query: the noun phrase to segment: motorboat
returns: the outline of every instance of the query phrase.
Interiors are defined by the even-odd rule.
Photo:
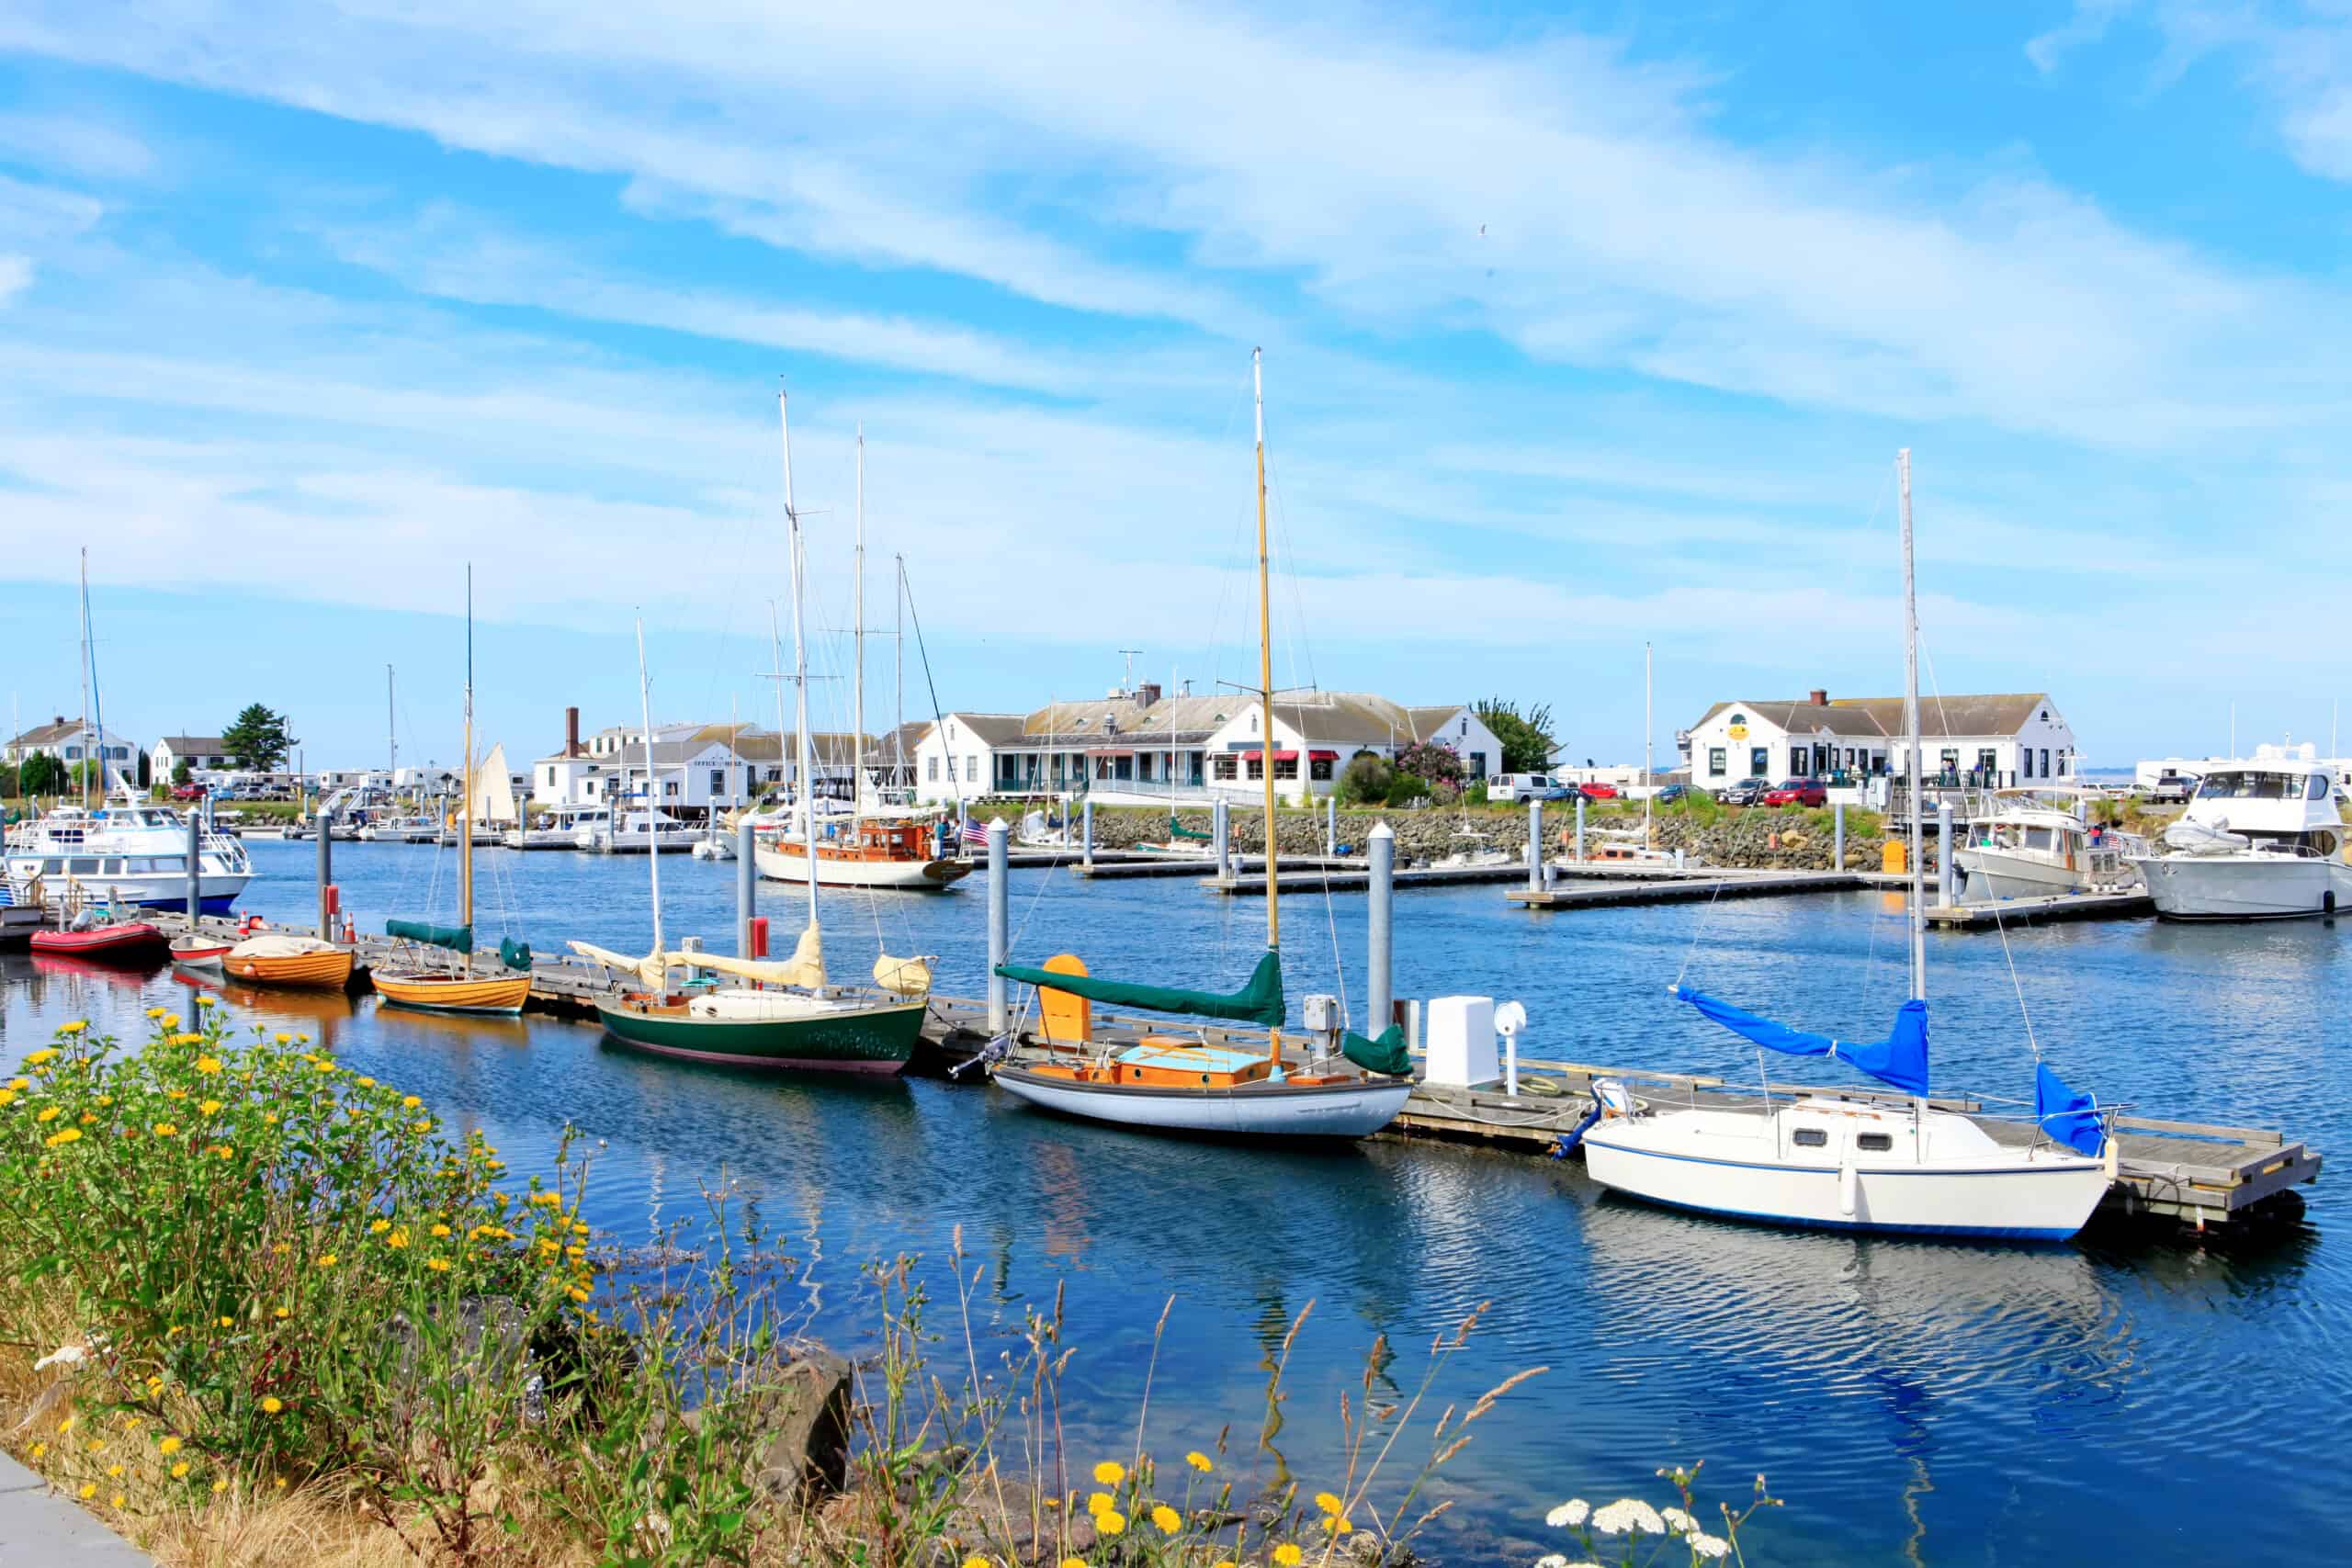
[[[521,851],[577,850],[584,847],[580,840],[582,830],[606,828],[610,820],[610,808],[601,805],[560,806],[549,810],[537,826],[524,824],[506,829],[500,840],[505,848]]]
[[[141,802],[125,791],[99,808],[62,807],[10,829],[6,850],[6,878],[23,887],[38,886],[44,901],[102,902],[159,911],[185,911],[187,894],[187,820],[167,807]],[[202,912],[227,913],[254,875],[245,847],[234,838],[200,828],[198,837],[198,897]]]
[[[575,847],[598,852],[689,852],[699,833],[693,826],[657,809],[638,808],[626,811],[616,821],[608,816],[603,820],[585,823],[575,833]]]
[[[364,826],[357,831],[361,841],[417,843],[435,842],[444,829],[438,818],[423,815],[384,817]]]
[[[2352,908],[2352,864],[2347,864],[2341,791],[2330,768],[2313,760],[2272,757],[2213,767],[2200,779],[2185,814],[2164,829],[2158,847],[2134,860],[2161,918],[2180,920],[2254,920],[2332,916],[2340,908]]]
[[[1966,877],[1969,897],[1986,899],[2044,897],[2082,892],[2120,890],[2141,881],[2132,856],[2147,849],[2142,840],[2084,820],[2077,813],[2049,803],[2057,790],[1998,791],[1992,813],[1971,822],[1953,858],[1955,865]]]
[[[2028,1037],[2035,1061],[2034,1116],[1996,1137],[1992,1122],[1929,1104],[1928,1009],[1925,998],[1925,891],[1920,862],[1913,858],[1905,897],[1910,991],[1883,1040],[1849,1040],[1791,1028],[1675,982],[1668,993],[1713,1022],[1751,1042],[1761,1050],[1837,1059],[1898,1092],[1808,1092],[1780,1100],[1764,1077],[1760,1105],[1730,1102],[1712,1090],[1704,1105],[1695,1086],[1680,1106],[1645,1102],[1615,1079],[1595,1083],[1593,1110],[1571,1136],[1595,1181],[1643,1201],[1736,1218],[1796,1226],[2048,1241],[2070,1238],[2087,1222],[2115,1179],[2116,1152],[2106,1110],[2060,1079]],[[1906,648],[1905,747],[1910,841],[1920,842],[1917,631],[1907,450],[1898,461]]]
[[[714,808],[706,822],[704,833],[695,842],[690,852],[695,859],[718,862],[732,862],[738,858],[738,850],[734,839],[721,832],[718,814]]]
[[[135,921],[109,921],[75,929],[35,931],[29,939],[30,948],[37,953],[74,956],[87,959],[145,960],[161,953],[169,945],[165,934],[154,925]]]

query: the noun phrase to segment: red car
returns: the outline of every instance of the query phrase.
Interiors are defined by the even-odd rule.
[[[1813,778],[1790,778],[1763,795],[1761,803],[1766,806],[1779,807],[1796,806],[1817,807],[1826,805],[1826,790],[1822,781]]]
[[[190,783],[175,786],[171,792],[171,798],[176,801],[192,801],[203,798],[207,793],[207,787],[201,784]]]
[[[1603,783],[1588,783],[1577,786],[1585,799],[1595,801],[1619,798],[1619,792],[1615,786]]]

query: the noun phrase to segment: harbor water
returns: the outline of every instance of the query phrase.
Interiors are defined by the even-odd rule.
[[[1541,1517],[1566,1497],[1670,1499],[1657,1468],[1705,1460],[1709,1496],[1742,1501],[1758,1472],[1788,1504],[1751,1527],[1751,1562],[2168,1561],[2217,1541],[2251,1559],[2333,1555],[2333,1483],[2324,1459],[2352,1434],[2352,1222],[2322,1184],[2302,1224],[2244,1240],[2103,1228],[2064,1247],[2014,1248],[1781,1232],[1648,1209],[1600,1192],[1574,1162],[1417,1143],[1295,1154],[1170,1140],[1049,1119],[976,1084],[773,1079],[632,1055],[579,1022],[456,1021],[382,1010],[375,1000],[232,990],[240,1016],[311,1033],[350,1066],[425,1097],[454,1128],[481,1128],[518,1176],[542,1168],[567,1123],[594,1149],[586,1218],[625,1242],[701,1214],[704,1185],[731,1179],[797,1259],[812,1331],[845,1349],[871,1342],[875,1304],[862,1263],[919,1254],[935,1302],[954,1301],[944,1259],[957,1226],[979,1279],[972,1312],[982,1369],[1067,1288],[1066,1420],[1074,1467],[1128,1452],[1164,1303],[1146,1445],[1167,1459],[1231,1432],[1227,1474],[1262,1482],[1281,1464],[1310,1492],[1338,1482],[1340,1394],[1358,1389],[1376,1335],[1395,1348],[1377,1379],[1409,1392],[1438,1337],[1484,1303],[1486,1314],[1388,1465],[1417,1468],[1436,1415],[1531,1367],[1549,1369],[1503,1397],[1420,1505],[1453,1499],[1423,1547],[1442,1561],[1525,1561],[1567,1545]],[[2280,1129],[2328,1154],[2351,1147],[2340,1016],[2352,933],[2315,922],[2233,929],[2116,921],[1929,937],[1929,989],[1939,1089],[2029,1095],[2032,1040],[2068,1079],[2148,1115]],[[1676,978],[1804,1027],[1880,1032],[1905,992],[1899,897],[1847,893],[1548,915],[1509,908],[1498,886],[1398,895],[1396,995],[1485,994],[1526,1004],[1528,1055],[1754,1077],[1754,1055],[1666,996]],[[1079,952],[1097,973],[1232,988],[1263,949],[1261,904],[1204,895],[1184,879],[1101,884],[1044,870],[1012,874],[1015,957]],[[644,859],[482,852],[477,931],[559,953],[566,937],[642,953],[650,940]],[[943,993],[983,994],[985,876],[938,896],[825,895],[826,953],[837,973],[863,973],[876,949],[936,954]],[[14,1063],[70,1018],[134,1037],[151,1004],[189,1010],[184,979],[7,953],[0,1053]],[[363,928],[452,910],[454,862],[426,847],[336,843],[336,881]],[[1363,995],[1364,897],[1302,892],[1282,899],[1287,991]],[[665,932],[732,951],[734,866],[663,857]],[[288,924],[313,919],[312,845],[257,842],[247,908]],[[1270,1359],[1312,1302],[1289,1366],[1278,1456],[1258,1445]],[[802,890],[763,883],[762,902],[786,948],[800,923]],[[1774,1079],[1839,1078],[1834,1064],[1775,1060]]]

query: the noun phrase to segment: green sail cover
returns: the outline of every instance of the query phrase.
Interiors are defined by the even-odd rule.
[[[533,967],[532,949],[526,943],[519,942],[511,938],[502,938],[499,950],[502,962],[509,968],[528,973]]]
[[[1402,1027],[1393,1023],[1381,1035],[1370,1039],[1350,1031],[1343,1035],[1342,1053],[1347,1059],[1368,1072],[1388,1076],[1409,1077],[1414,1071]]]
[[[1171,839],[1207,840],[1213,838],[1213,831],[1195,829],[1183,826],[1171,812],[1169,824]]]
[[[1136,984],[1096,976],[1066,975],[1025,966],[1001,964],[993,972],[1015,982],[1058,990],[1104,1003],[1161,1012],[1206,1016],[1278,1028],[1284,1021],[1285,1009],[1278,954],[1271,949],[1261,959],[1247,987],[1230,995]]]
[[[441,927],[424,922],[393,919],[387,922],[387,935],[395,939],[403,939],[469,954],[473,950],[472,931],[470,926]]]

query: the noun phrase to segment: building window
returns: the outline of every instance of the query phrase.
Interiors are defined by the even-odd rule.
[[[1253,755],[1248,759],[1247,775],[1250,780],[1256,781],[1262,780],[1264,775],[1262,755]]]
[[[1470,753],[1472,767],[1471,775],[1474,781],[1485,779],[1487,775],[1487,755],[1482,750]],[[1317,776],[1329,776],[1326,773]]]
[[[935,755],[927,759],[927,776],[930,782],[937,782],[939,778],[939,764],[940,759]]]
[[[2041,750],[2040,755],[2041,776],[2046,778],[2051,776],[2050,770],[2050,750],[2045,748]]]
[[[977,754],[966,754],[965,781],[970,783],[978,783],[979,776]]]
[[[727,775],[724,768],[712,770],[710,777],[709,793],[715,796],[724,795],[727,790]]]
[[[1277,755],[1274,763],[1274,776],[1279,781],[1296,781],[1298,774],[1298,763],[1295,756],[1285,758]]]
[[[1727,760],[1725,748],[1717,747],[1709,749],[1708,757],[1708,773],[1710,777],[1721,777],[1724,775]]]
[[[1766,748],[1758,747],[1750,750],[1749,756],[1748,772],[1751,776],[1763,776],[1768,774],[1770,766],[1769,752]]]
[[[1333,778],[1334,760],[1325,757],[1310,758],[1310,780],[1327,782]],[[1478,763],[1478,775],[1484,777],[1484,753],[1473,753]]]
[[[1238,778],[1238,759],[1230,753],[1219,753],[1214,760],[1214,776],[1217,781],[1231,782]]]
[[[70,746],[65,749],[65,756],[70,760],[79,759],[82,755],[82,749],[78,746]]]

